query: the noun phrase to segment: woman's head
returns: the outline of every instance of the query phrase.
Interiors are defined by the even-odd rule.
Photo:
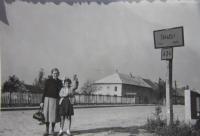
[[[71,83],[72,83],[71,79],[67,78],[65,80],[64,78],[63,85],[66,87],[71,87]]]
[[[53,79],[57,79],[58,78],[60,73],[58,69],[59,68],[53,68],[51,71],[51,72]]]

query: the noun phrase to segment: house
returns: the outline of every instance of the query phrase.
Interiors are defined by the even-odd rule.
[[[186,89],[182,88],[176,88],[178,89],[173,89],[173,104],[180,104],[184,105],[184,90]]]
[[[123,74],[118,72],[104,78],[97,81],[93,84],[95,85],[97,90],[95,93],[96,94],[103,95],[120,96],[133,97],[131,98],[135,99],[136,103],[157,103],[158,101],[157,96],[158,98],[158,93],[156,90],[157,87],[158,89],[158,84],[148,79],[144,79],[140,77],[136,77],[131,74],[129,75]]]

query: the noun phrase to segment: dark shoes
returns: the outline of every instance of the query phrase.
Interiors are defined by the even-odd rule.
[[[50,131],[52,132],[46,132],[42,135],[45,136],[53,136],[54,135],[54,131]]]

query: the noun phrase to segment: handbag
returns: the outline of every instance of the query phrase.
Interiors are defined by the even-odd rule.
[[[44,123],[45,122],[45,118],[43,112],[42,113],[42,109],[41,107],[38,111],[33,114],[33,118],[40,122]]]

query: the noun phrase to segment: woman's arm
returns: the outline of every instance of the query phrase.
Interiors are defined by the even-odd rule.
[[[46,95],[48,88],[48,80],[46,80],[44,89],[42,99],[42,103],[44,103],[44,99]]]

